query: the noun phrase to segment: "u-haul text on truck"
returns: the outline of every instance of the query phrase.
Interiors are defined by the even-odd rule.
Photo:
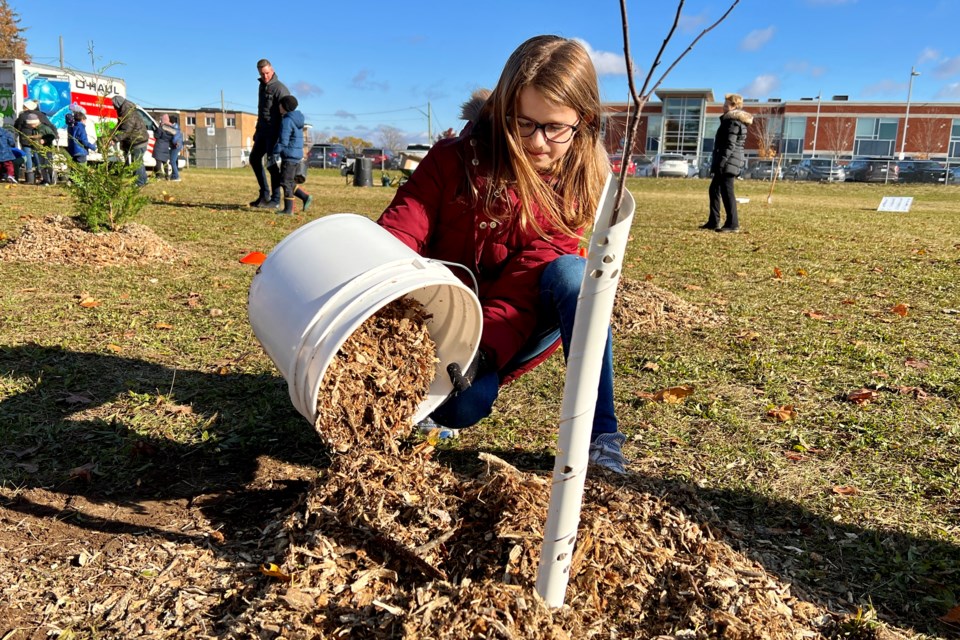
[[[3,126],[10,128],[27,100],[34,100],[58,130],[58,146],[66,147],[67,135],[65,117],[73,105],[81,107],[87,114],[86,127],[89,140],[95,143],[98,136],[107,127],[111,128],[117,125],[117,114],[111,99],[114,94],[126,97],[126,84],[121,78],[77,71],[71,69],[32,63],[17,59],[0,59],[0,112],[3,118]],[[143,161],[146,167],[153,167],[156,163],[152,155],[154,135],[158,125],[152,116],[138,107],[136,115],[144,120],[150,137]],[[94,152],[89,157],[90,162],[102,160],[99,153]]]

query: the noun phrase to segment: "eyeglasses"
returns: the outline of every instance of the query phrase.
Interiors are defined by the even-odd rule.
[[[525,138],[532,137],[538,129],[542,131],[545,139],[554,143],[566,143],[571,139],[578,129],[579,123],[573,125],[558,123],[547,123],[541,124],[525,118],[519,117],[511,117],[521,138]]]

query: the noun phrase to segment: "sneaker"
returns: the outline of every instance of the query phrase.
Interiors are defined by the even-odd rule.
[[[741,228],[737,227],[731,227],[724,226],[715,230],[720,233],[739,233]]]
[[[313,200],[313,199],[312,195],[308,195],[306,199],[303,203],[303,208],[301,209],[305,212],[309,209],[312,204]]]
[[[459,437],[459,430],[442,426],[428,417],[418,423],[417,428],[422,435],[427,436],[435,435],[438,440],[445,440]]]
[[[622,432],[600,434],[590,443],[589,454],[589,462],[619,474],[627,474],[626,465],[627,461],[622,452],[622,446],[627,438]]]
[[[18,180],[12,176],[8,176],[4,178],[5,182],[14,184],[18,184]]]
[[[171,178],[171,181],[176,182],[180,182],[183,180],[180,178]]]

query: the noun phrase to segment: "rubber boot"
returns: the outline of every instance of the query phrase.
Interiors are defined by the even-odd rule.
[[[29,185],[35,185],[35,172],[32,170],[27,170],[25,173],[25,183]]]
[[[284,200],[284,207],[282,211],[278,211],[278,214],[291,215],[294,213],[294,202],[295,198],[291,197],[285,197]]]
[[[313,199],[311,195],[306,192],[301,188],[297,188],[294,194],[299,199],[303,202],[303,206],[302,210],[305,212],[309,209],[312,203]]]

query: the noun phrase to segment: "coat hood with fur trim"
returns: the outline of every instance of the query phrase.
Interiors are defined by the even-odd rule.
[[[754,119],[753,115],[741,109],[732,109],[721,116],[721,118],[731,118],[741,122],[747,126],[751,125]]]

